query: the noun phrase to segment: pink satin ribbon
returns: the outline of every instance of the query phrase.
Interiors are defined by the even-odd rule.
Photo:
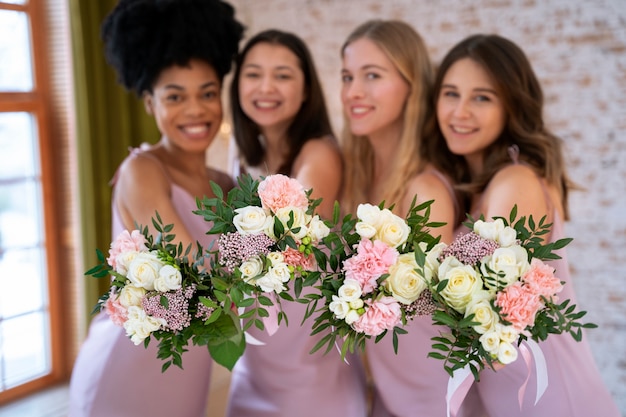
[[[537,376],[537,389],[535,401],[535,406],[547,389],[548,383],[548,376],[545,358],[538,344],[532,340],[528,340],[521,344],[519,350],[526,365],[528,372],[525,380],[518,392],[518,399],[520,410],[522,407],[523,401],[528,383],[531,375],[531,362],[534,362]],[[448,381],[448,387],[446,397],[447,417],[456,417],[463,401],[465,398],[474,381],[471,371],[467,367],[454,371],[453,375]]]

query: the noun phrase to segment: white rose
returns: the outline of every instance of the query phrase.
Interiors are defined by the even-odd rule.
[[[164,266],[164,263],[158,259],[156,252],[143,252],[138,254],[132,261],[129,266],[127,277],[133,285],[144,288],[149,291],[154,290],[154,281],[158,278],[160,269]]]
[[[331,230],[326,225],[317,214],[311,220],[308,227],[309,231],[309,235],[314,242],[319,241],[328,236]]]
[[[426,281],[417,271],[418,266],[416,262],[414,253],[407,253],[399,255],[397,262],[389,268],[389,276],[383,281],[383,285],[390,291],[395,299],[404,304],[411,304],[419,297],[426,287]]]
[[[264,233],[269,226],[269,223],[273,220],[263,208],[255,206],[246,206],[248,207],[239,208],[234,210],[236,214],[233,219],[233,223],[239,233],[244,234],[253,234]]]
[[[484,334],[489,331],[494,329],[500,318],[491,306],[490,301],[491,297],[490,294],[482,290],[477,292],[466,308],[465,317],[467,317],[471,314],[475,314],[473,321],[480,323],[480,324],[473,327],[476,332],[480,334]]]
[[[338,289],[338,294],[341,299],[349,303],[356,300],[359,300],[362,294],[362,290],[359,282],[355,280],[351,279],[345,279],[343,285]]]
[[[528,255],[525,249],[519,245],[515,245],[510,247],[496,249],[492,255],[484,258],[481,262],[481,270],[484,275],[500,281],[500,288],[505,287],[519,279],[530,267],[528,260]],[[495,290],[498,286],[495,281],[486,280],[485,283],[487,287]],[[504,276],[497,276],[501,274]]]
[[[123,325],[126,331],[126,335],[130,337],[132,342],[136,345],[138,345],[142,343],[144,339],[148,338],[152,332],[157,331],[162,326],[166,325],[166,321],[164,319],[160,319],[148,316],[142,308],[135,306],[131,306],[128,310],[128,319]]]
[[[288,265],[284,263],[278,263],[270,267],[267,274],[271,280],[276,280],[283,283],[287,282],[291,279],[292,275]]]
[[[243,262],[239,269],[245,282],[250,282],[250,280],[260,275],[263,271],[263,263],[262,259],[258,256],[254,256]]]
[[[488,239],[495,241],[500,233],[504,228],[504,224],[502,219],[497,219],[492,221],[486,222],[482,220],[477,220],[474,224],[473,231],[483,238]]]
[[[182,285],[182,276],[179,270],[173,266],[168,264],[162,267],[159,271],[159,277],[155,280],[154,285],[155,290],[163,292],[180,289]]]
[[[309,223],[311,216],[306,214],[306,211],[300,208],[292,207],[288,206],[288,207],[281,208],[276,211],[275,215],[282,223],[286,231],[288,227],[287,225],[289,221],[291,213],[293,213],[293,222],[289,234],[296,239],[300,240],[308,235],[308,229],[306,225]]]
[[[363,307],[364,305],[364,301],[360,298],[353,301],[351,301],[348,303],[351,309],[357,310]]]
[[[449,280],[446,286],[441,292],[442,297],[449,305],[460,313],[464,314],[467,304],[473,299],[473,294],[482,289],[482,281],[473,267],[463,264],[455,258],[450,256],[441,264],[438,271],[439,280]]]
[[[377,230],[376,239],[380,240],[391,247],[396,248],[405,243],[410,233],[410,228],[404,219],[397,216],[387,209],[383,209],[381,212],[382,216],[381,222]]]
[[[444,243],[440,242],[433,247],[426,255],[425,264],[424,266],[426,278],[430,281],[437,271],[441,263],[439,260],[440,253],[448,246]],[[422,243],[419,245],[425,245]]]
[[[353,324],[355,322],[360,318],[360,316],[356,310],[350,310],[347,314],[345,318],[345,322],[349,325]]]
[[[122,289],[119,295],[118,300],[120,304],[127,308],[131,306],[141,306],[142,301],[147,291],[143,288],[130,284],[126,284]]]
[[[500,344],[500,339],[496,331],[490,331],[480,336],[479,340],[483,348],[490,354],[497,355]]]
[[[497,323],[495,329],[499,336],[500,340],[507,342],[512,344],[517,342],[519,335],[519,331],[515,330],[514,326],[509,325],[505,325]]]
[[[284,257],[282,253],[280,252],[271,252],[265,256],[270,260],[272,265],[281,264],[279,263],[284,263]]]
[[[349,303],[337,296],[333,295],[332,297],[333,301],[329,305],[329,310],[339,319],[345,319],[346,315],[350,310]]]
[[[286,289],[283,284],[282,281],[275,276],[271,276],[270,274],[267,274],[257,279],[256,279],[255,283],[262,291],[267,292],[271,292],[280,293]]]
[[[115,259],[116,261],[116,266],[115,271],[123,275],[127,275],[130,264],[140,252],[138,251],[127,251],[125,252],[119,253]]]
[[[379,207],[369,204],[360,204],[357,208],[357,218],[359,219],[364,223],[368,224],[372,226],[376,229],[380,218],[381,211]]]
[[[496,240],[500,245],[502,247],[509,247],[515,244],[517,240],[517,231],[507,225],[498,235]]]
[[[514,346],[510,343],[501,341],[498,349],[497,356],[499,362],[503,364],[509,364],[513,362],[517,359],[518,353]]]
[[[371,239],[375,236],[377,231],[375,227],[372,225],[368,223],[361,222],[357,222],[355,227],[355,231],[361,238],[366,239]]]

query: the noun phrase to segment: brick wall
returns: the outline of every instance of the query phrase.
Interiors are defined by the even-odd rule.
[[[546,114],[550,127],[563,138],[571,176],[587,190],[571,195],[572,219],[568,225],[568,235],[575,238],[568,251],[580,306],[589,311],[588,318],[601,326],[588,334],[598,365],[622,412],[626,416],[626,172],[626,1],[618,0],[387,0],[231,0],[240,18],[248,27],[248,35],[269,28],[278,28],[298,33],[310,46],[323,81],[335,128],[339,133],[342,122],[339,95],[340,67],[339,48],[350,31],[365,20],[376,17],[402,19],[412,24],[423,37],[435,62],[442,58],[448,49],[467,35],[478,32],[501,34],[519,44],[527,53],[542,83],[547,100]]]

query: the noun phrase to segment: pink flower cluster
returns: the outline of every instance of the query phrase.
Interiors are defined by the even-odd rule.
[[[509,322],[512,324],[517,331],[523,331],[526,327],[534,325],[536,313],[545,306],[541,297],[555,301],[557,300],[556,294],[562,290],[562,285],[559,279],[554,276],[554,269],[535,258],[531,262],[530,269],[522,276],[521,281],[510,285],[502,291],[497,294],[496,298],[495,305],[501,308],[500,314]]]
[[[111,289],[109,297],[105,303],[104,306],[106,312],[109,316],[113,323],[119,326],[123,326],[126,321],[128,317],[127,310],[119,301],[119,295],[112,290]]]
[[[401,322],[401,311],[399,303],[392,297],[387,296],[368,302],[369,306],[366,310],[352,325],[357,332],[372,336],[377,336],[387,330],[391,330]]]
[[[261,255],[267,255],[270,251],[269,249],[275,242],[268,236],[262,233],[245,235],[236,233],[227,233],[220,236],[218,242],[219,260],[220,264],[226,266],[227,270],[231,272],[244,261],[254,256]]]
[[[313,271],[315,264],[315,260],[313,254],[311,254],[308,256],[298,250],[289,247],[284,251],[282,253],[286,264],[296,267],[300,267],[306,271]]]
[[[123,230],[111,244],[107,261],[110,266],[117,271],[117,257],[121,254],[134,251],[139,252],[147,250],[146,242],[145,236],[138,230],[133,230],[130,234],[128,230]]]
[[[465,265],[477,265],[486,256],[492,255],[496,249],[500,247],[497,242],[489,239],[486,239],[473,232],[469,232],[459,236],[448,246],[444,249],[442,251],[439,257],[440,261],[442,261],[449,256],[453,256]]]
[[[146,313],[150,316],[164,319],[167,323],[167,329],[175,331],[180,331],[189,326],[191,319],[189,312],[189,301],[193,296],[196,289],[195,284],[188,287],[165,293],[158,293],[154,295],[148,295],[142,299],[142,307]],[[161,304],[161,297],[165,297],[167,301],[167,307]]]
[[[305,192],[301,184],[296,180],[280,174],[269,176],[258,185],[258,193],[262,203],[262,207],[270,210],[275,213],[281,208],[292,207],[299,208],[305,210],[308,208],[308,200]]]
[[[375,290],[378,286],[377,280],[382,275],[388,272],[390,266],[396,263],[399,255],[397,250],[378,240],[372,241],[368,239],[362,239],[357,246],[357,254],[344,261],[343,267],[346,279],[354,279],[360,283],[363,294],[368,294]]]

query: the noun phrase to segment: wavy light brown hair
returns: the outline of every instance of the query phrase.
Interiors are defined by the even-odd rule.
[[[476,34],[465,39],[452,48],[443,59],[438,69],[431,100],[431,108],[436,109],[444,77],[453,64],[462,59],[469,58],[481,66],[489,76],[503,105],[506,117],[505,126],[498,139],[485,150],[484,171],[476,178],[471,178],[468,165],[463,157],[450,152],[438,124],[435,112],[432,112],[427,123],[425,141],[422,150],[422,157],[430,161],[441,171],[450,175],[460,190],[466,193],[467,198],[476,193],[481,193],[499,170],[512,162],[507,150],[513,145],[518,145],[520,153],[519,158],[531,167],[550,184],[557,187],[561,196],[565,217],[570,218],[567,201],[568,191],[573,185],[566,173],[561,140],[547,129],[542,116],[544,100],[542,89],[529,61],[523,51],[512,41],[497,35]]]
[[[385,187],[386,191],[384,198],[388,204],[399,202],[403,196],[406,182],[421,170],[420,147],[423,127],[427,115],[428,99],[430,94],[434,73],[425,44],[419,34],[406,22],[395,20],[370,20],[357,27],[348,37],[341,49],[342,58],[347,46],[359,39],[365,38],[371,41],[385,53],[410,87],[410,92],[404,107],[403,126],[400,142],[393,164],[394,170]],[[358,204],[367,201],[366,191],[371,183],[374,170],[374,157],[373,150],[367,138],[353,135],[350,130],[349,122],[344,114],[343,148],[344,158],[344,184],[342,202],[347,211],[354,212]]]

